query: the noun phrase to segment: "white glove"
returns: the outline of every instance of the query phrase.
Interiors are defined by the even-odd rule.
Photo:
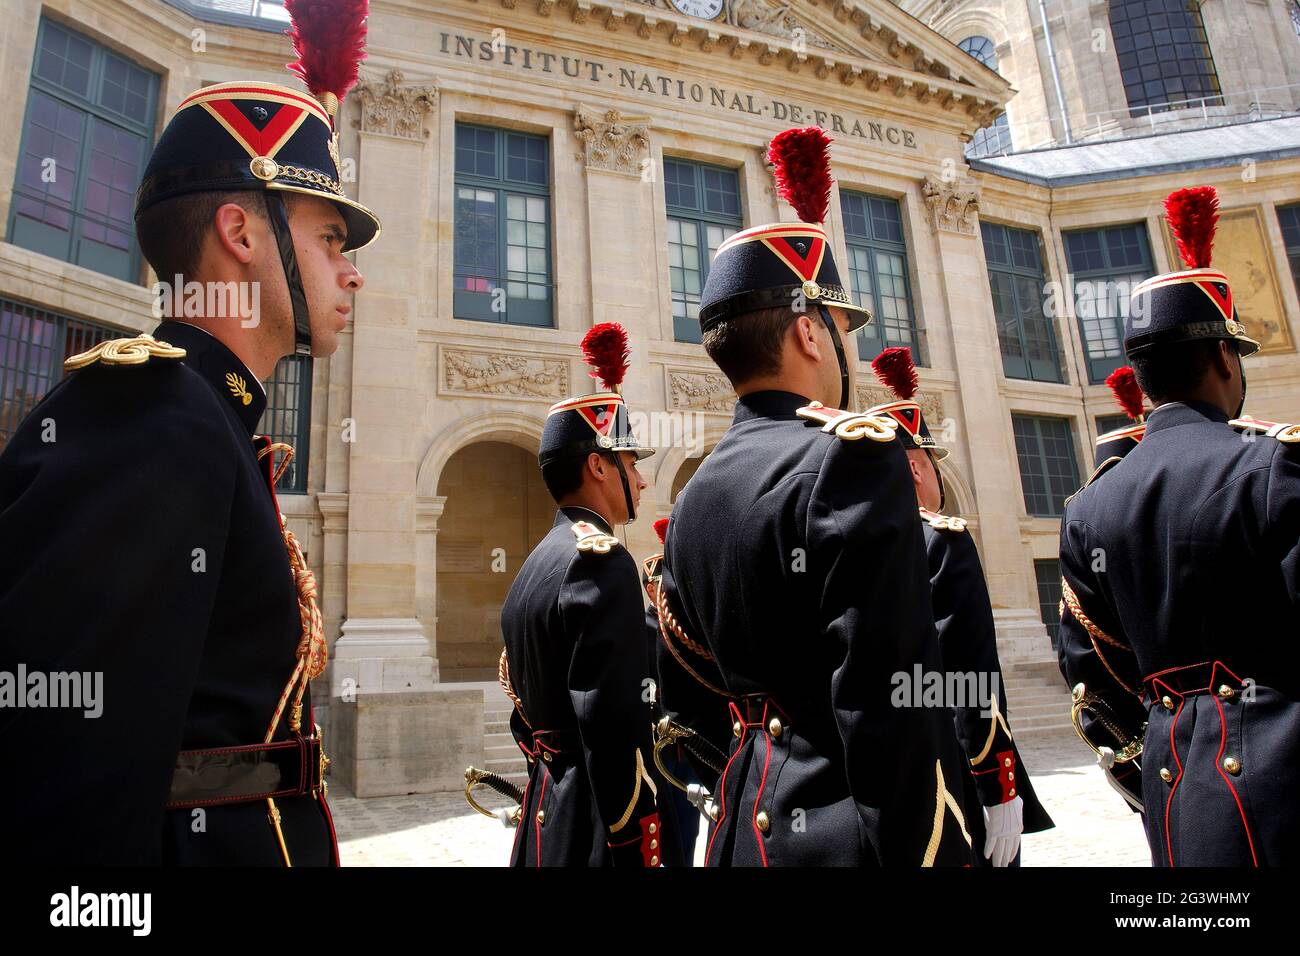
[[[984,808],[986,829],[985,858],[990,859],[994,867],[1007,867],[1018,851],[1023,830],[1023,800],[1018,796],[997,806]]]

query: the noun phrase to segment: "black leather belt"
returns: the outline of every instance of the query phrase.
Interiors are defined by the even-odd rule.
[[[1148,701],[1161,702],[1165,696],[1189,696],[1208,693],[1230,696],[1245,687],[1245,682],[1241,679],[1222,662],[1218,660],[1164,669],[1147,676],[1143,682]]]
[[[576,731],[538,730],[533,732],[531,750],[520,743],[521,748],[530,759],[540,757],[546,762],[550,762],[556,755],[575,755],[581,753],[580,735]]]
[[[307,738],[297,736],[290,740],[261,744],[183,751],[178,754],[166,808],[177,809],[235,804],[271,798],[307,795],[317,796],[325,794],[324,772],[328,765],[319,736]]]

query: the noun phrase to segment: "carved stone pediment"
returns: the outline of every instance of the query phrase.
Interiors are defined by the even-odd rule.
[[[565,398],[570,392],[570,364],[567,360],[491,350],[445,346],[440,350],[439,393],[478,396],[509,397],[554,401]]]

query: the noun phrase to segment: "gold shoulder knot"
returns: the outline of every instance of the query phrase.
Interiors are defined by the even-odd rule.
[[[1229,421],[1230,426],[1244,434],[1252,436],[1262,433],[1266,436],[1287,444],[1300,442],[1300,424],[1279,423],[1257,419],[1247,416]]]
[[[918,510],[921,518],[926,521],[933,528],[939,530],[946,530],[956,532],[963,532],[967,530],[968,524],[967,519],[955,516],[949,516],[927,510],[929,509],[920,508]]]
[[[814,402],[809,405],[799,408],[796,413],[800,418],[821,423],[823,432],[832,433],[844,440],[855,441],[865,437],[878,442],[892,442],[898,423],[892,417],[867,413],[854,413],[827,407],[818,402]]]
[[[113,339],[102,342],[91,349],[68,358],[64,363],[64,372],[71,372],[98,363],[110,366],[139,365],[147,362],[152,358],[178,360],[186,356],[185,350],[155,339],[151,335],[143,334],[135,337]]]
[[[599,554],[607,554],[622,544],[617,537],[605,533],[589,522],[580,521],[571,525],[571,531],[576,539],[576,547],[579,552],[587,552]]]

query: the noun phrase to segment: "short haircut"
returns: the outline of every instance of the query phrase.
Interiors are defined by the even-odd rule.
[[[143,255],[153,268],[160,281],[169,282],[177,274],[189,279],[198,268],[204,241],[213,224],[215,213],[224,204],[235,203],[253,216],[265,219],[267,215],[265,196],[258,190],[189,193],[164,200],[144,210],[136,220],[137,237]]]
[[[1194,392],[1202,385],[1218,350],[1220,339],[1203,339],[1192,341],[1151,346],[1130,357],[1138,384],[1153,404],[1157,405],[1183,398]]]
[[[569,455],[549,461],[541,467],[543,481],[552,497],[558,503],[582,487],[588,453],[578,455]]]
[[[702,341],[705,351],[733,385],[738,387],[760,376],[778,374],[781,370],[784,337],[790,323],[800,314],[785,304],[727,318],[703,333]]]

